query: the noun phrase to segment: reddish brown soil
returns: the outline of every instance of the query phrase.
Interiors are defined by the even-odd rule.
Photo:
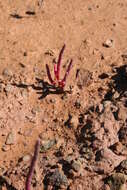
[[[0,108],[0,190],[21,190],[25,189],[25,183],[34,150],[34,146],[37,139],[40,139],[41,144],[38,159],[32,181],[31,189],[35,190],[52,189],[83,190],[123,190],[127,189],[127,163],[126,159],[127,155],[127,1],[123,0],[80,0],[76,1],[68,0],[45,0],[9,1],[5,0],[0,2]],[[51,69],[53,76],[53,61],[58,59],[59,52],[65,42],[66,46],[62,61],[61,75],[62,77],[70,59],[73,58],[73,66],[67,81],[64,93],[59,94],[49,91],[46,95],[45,91],[48,87],[44,88],[43,83],[48,81],[45,65],[48,64]]]

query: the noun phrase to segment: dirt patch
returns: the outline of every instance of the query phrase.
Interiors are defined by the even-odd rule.
[[[118,1],[102,1],[98,0],[90,1],[74,1],[70,0],[66,1],[59,0],[54,1],[48,0],[24,1],[0,1],[0,8],[1,12],[0,17],[0,81],[0,141],[0,190],[21,190],[25,189],[25,184],[34,150],[35,141],[40,138],[40,148],[36,166],[32,179],[31,188],[39,190],[45,189],[90,190],[106,190],[127,189],[127,168],[126,164],[127,150],[127,66],[127,22],[126,1],[116,0]],[[48,64],[53,77],[53,65],[57,62],[58,56],[63,44],[67,44],[62,59],[60,75],[62,80],[69,62],[73,58],[73,64],[65,86],[64,91],[58,91],[51,85],[46,72],[46,64]]]

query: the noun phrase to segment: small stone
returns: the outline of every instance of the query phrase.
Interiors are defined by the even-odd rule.
[[[53,97],[52,99],[51,97],[50,102],[54,104],[55,102],[56,104],[56,101]]]
[[[72,165],[71,165],[74,170],[74,171],[79,172],[81,168],[81,163],[78,161],[74,160],[73,162],[72,160]]]
[[[96,112],[99,113],[101,113],[104,109],[104,108],[103,104],[99,104],[96,108]]]
[[[4,145],[2,147],[2,151],[5,151],[6,152],[10,150],[10,146]]]
[[[71,119],[70,125],[72,126],[70,127],[77,128],[78,127],[79,121],[77,116],[75,115],[73,115]]]
[[[23,157],[23,161],[26,162],[27,162],[31,159],[30,155],[26,155]]]
[[[68,182],[67,178],[64,174],[63,172],[58,169],[57,169],[49,176],[51,177],[47,177],[49,178],[45,181],[48,181],[48,184],[56,187],[67,187],[68,186]]]
[[[127,159],[121,162],[121,167],[126,170],[127,170]]]
[[[120,94],[116,91],[113,96],[115,100],[116,99],[119,98]]]
[[[70,155],[66,157],[66,161],[69,163],[71,163],[73,159],[72,156],[71,157]]]
[[[76,81],[77,79],[77,85],[79,89],[84,89],[82,88],[87,87],[91,84],[92,80],[91,81],[92,77],[92,74],[93,76],[92,72],[89,71],[84,69],[82,69],[78,71],[77,74],[76,79],[77,77]]]
[[[127,188],[127,184],[126,183],[127,179],[127,175],[120,173],[114,173],[116,174],[112,174],[108,180],[108,183],[110,187],[110,189],[114,189],[115,190],[115,189],[122,190],[126,190]]]
[[[82,147],[81,152],[83,155],[83,156],[86,160],[90,160],[91,159],[93,155],[91,150],[89,149],[91,148],[86,147]]]
[[[107,39],[103,44],[104,47],[109,48],[113,47],[114,41],[111,39]]]
[[[86,162],[85,158],[81,157],[78,158],[78,159],[81,164],[84,164],[82,163]]]
[[[15,143],[15,139],[16,137],[14,132],[10,132],[7,136],[5,144],[8,145],[16,144]]]
[[[81,105],[80,100],[77,99],[74,106],[78,109],[80,109]]]
[[[12,77],[13,75],[12,71],[10,69],[6,68],[4,69],[2,74],[4,75],[2,76],[8,77]]]
[[[5,87],[5,92],[8,92],[6,93],[11,92],[13,91],[13,86],[9,84],[8,83]]]
[[[109,101],[107,100],[103,102],[104,108],[110,107],[111,105],[111,101]]]
[[[53,147],[56,143],[56,139],[52,139],[54,140],[44,140],[41,145],[40,148],[40,152],[44,152]]]

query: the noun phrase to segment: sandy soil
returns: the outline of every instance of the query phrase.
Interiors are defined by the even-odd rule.
[[[31,189],[38,190],[64,189],[71,190],[123,190],[127,189],[127,84],[127,0],[80,0],[76,1],[68,0],[38,0],[16,1],[1,0],[0,5],[0,108],[0,190],[21,190],[25,189],[25,184],[31,161],[34,151],[35,142],[40,138],[40,150],[34,174],[32,180]],[[62,58],[61,77],[62,79],[70,59],[73,59],[73,66],[68,77],[64,92],[58,94],[57,91],[52,93],[45,82],[49,82],[46,71],[46,64],[48,64],[53,76],[53,64],[57,59],[63,44],[67,44]]]

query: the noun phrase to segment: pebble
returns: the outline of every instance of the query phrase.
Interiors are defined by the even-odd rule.
[[[111,105],[111,101],[107,100],[103,102],[104,108],[110,107]]]
[[[60,186],[64,187],[67,187],[68,186],[68,182],[67,178],[64,174],[63,172],[58,169],[56,169],[53,173],[49,178],[49,180],[48,178],[49,184],[50,184],[57,187],[62,187]]]
[[[24,162],[28,162],[31,158],[31,156],[27,154],[27,155],[24,156],[23,159]]]
[[[6,93],[11,92],[13,91],[13,86],[9,84],[8,83],[5,87],[5,92],[8,92]]]
[[[93,154],[92,155],[92,150],[91,150],[87,147],[82,147],[81,152],[82,153],[84,158],[88,160],[90,160],[92,158]]]
[[[80,90],[84,88],[85,87],[89,86],[91,83],[92,76],[92,72],[89,71],[85,69],[81,69],[81,71],[80,69],[77,75],[77,80],[76,78],[77,82],[77,85]]]
[[[108,181],[108,183],[110,187],[110,189],[111,189],[126,190],[127,188],[127,184],[126,183],[127,179],[127,175],[120,173],[115,173],[111,175]]]
[[[2,147],[2,151],[5,151],[6,152],[10,150],[10,146],[8,146],[4,144]]]
[[[53,147],[56,143],[56,139],[51,139],[53,140],[44,140],[41,145],[40,148],[40,152],[44,152]]]
[[[109,48],[113,47],[114,43],[115,42],[111,39],[107,39],[103,44],[104,47]]]
[[[13,74],[11,70],[7,68],[4,69],[2,74],[4,75],[2,76],[8,77],[12,77]]]
[[[97,105],[96,110],[97,113],[102,113],[102,112],[104,109],[104,105],[100,103],[101,104]]]
[[[121,166],[123,169],[127,170],[127,160],[125,160],[121,162]]]
[[[81,168],[81,163],[77,160],[73,160],[71,166],[73,170],[74,168],[74,171],[79,172]]]
[[[57,101],[53,98],[52,98],[48,101],[51,101],[49,102],[55,104],[56,102]]]
[[[5,144],[8,145],[16,144],[15,143],[15,137],[16,137],[14,132],[10,132],[7,136]]]
[[[71,163],[73,159],[72,156],[71,157],[70,155],[66,157],[66,161],[69,163]]]
[[[115,99],[119,98],[120,94],[116,91],[113,96],[114,100]]]
[[[80,101],[81,100],[77,99],[74,105],[77,109],[80,109],[81,105]]]
[[[70,122],[70,127],[75,128],[77,128],[79,123],[78,117],[79,116],[73,115]]]

